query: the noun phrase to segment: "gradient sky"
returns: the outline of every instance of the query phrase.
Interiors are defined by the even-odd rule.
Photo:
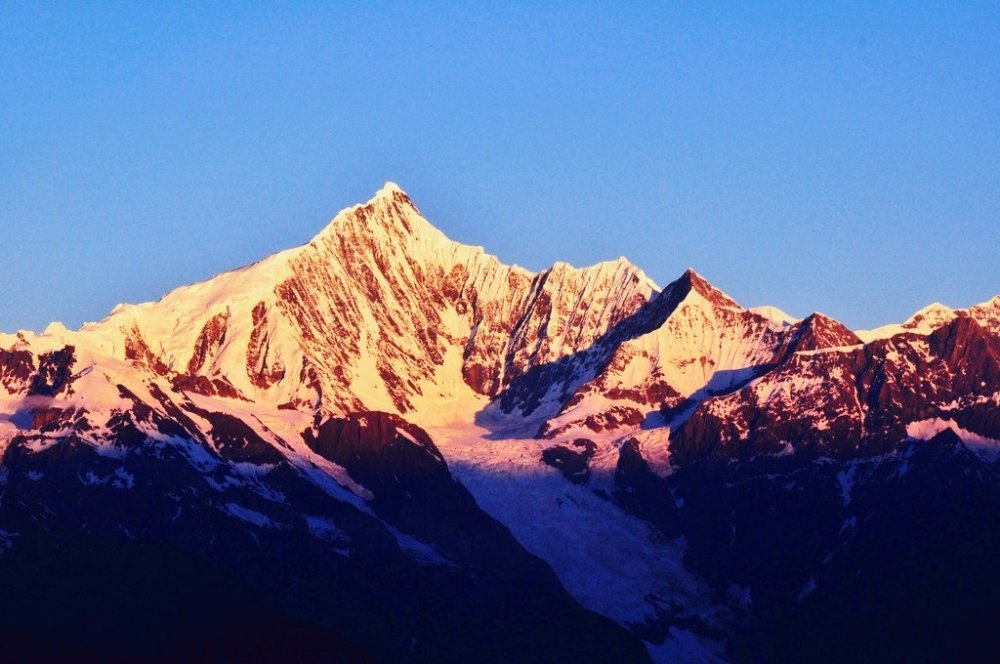
[[[502,259],[539,270],[558,259],[581,265],[625,255],[663,285],[691,266],[745,305],[774,304],[799,317],[818,309],[858,329],[896,321],[934,300],[963,307],[1000,293],[1000,2],[927,3],[735,4],[500,3],[494,5],[365,3],[10,3],[0,4],[0,330],[41,329],[52,319],[74,326],[104,317],[117,302],[154,300],[173,288],[305,242],[341,208],[365,200],[388,179],[399,183],[432,222],[457,241],[483,245]]]

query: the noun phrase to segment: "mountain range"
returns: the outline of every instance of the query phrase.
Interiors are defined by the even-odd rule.
[[[691,269],[663,288],[624,258],[581,269],[560,262],[537,274],[447,238],[426,220],[405,192],[389,182],[369,202],[346,209],[308,243],[143,304],[117,306],[106,319],[71,331],[56,322],[41,333],[0,334],[0,579],[4,592],[0,638],[6,652],[124,658],[141,656],[365,661],[813,661],[988,659],[996,652],[1000,553],[1000,297],[964,310],[932,304],[901,324],[857,332],[818,312],[798,321],[773,307],[745,308]]]

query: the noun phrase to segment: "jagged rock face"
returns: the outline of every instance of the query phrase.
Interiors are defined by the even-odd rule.
[[[958,419],[973,433],[1000,440],[1000,429],[990,426],[997,416],[996,390],[1000,382],[1000,341],[971,318],[961,316],[928,336],[902,335],[851,349],[796,354],[782,367],[735,394],[704,402],[673,435],[671,453],[679,463],[705,457],[728,458],[803,449],[840,458],[881,453],[905,440],[909,423],[935,418]]]
[[[854,346],[862,343],[860,338],[842,324],[819,313],[814,313],[802,321],[792,326],[793,333],[785,357],[791,352],[810,351],[820,350],[828,348]]]
[[[56,350],[36,355],[26,350],[13,349],[5,351],[0,350],[0,383],[10,393],[15,394],[20,393],[26,396],[53,396],[69,389],[72,380],[71,369],[75,359],[73,346],[67,346]]]
[[[281,361],[271,357],[271,338],[272,332],[268,327],[267,306],[264,302],[260,302],[252,309],[253,325],[247,349],[247,374],[253,384],[260,389],[265,390],[285,378],[285,369]]]
[[[668,423],[703,398],[729,392],[776,367],[798,351],[859,344],[861,340],[839,323],[817,313],[792,325],[778,323],[741,306],[690,270],[632,318],[608,335],[596,362],[593,353],[587,359],[599,367],[594,378],[581,384],[554,417],[541,426],[541,434],[550,439],[585,430],[595,432],[620,431],[660,420]],[[587,375],[586,367],[578,368],[575,376]]]
[[[395,191],[341,216],[292,262],[293,277],[279,286],[279,303],[307,343],[309,360],[319,371],[323,391],[345,410],[358,409],[357,396],[368,391],[357,383],[375,378],[376,395],[384,386],[387,410],[405,414],[413,409],[414,399],[429,391],[454,390],[455,375],[441,376],[442,372],[459,368],[463,381],[476,392],[491,397],[531,369],[585,348],[612,326],[644,304],[652,292],[652,285],[635,267],[622,260],[579,271],[562,263],[537,275],[503,264],[480,250],[450,242],[424,220],[405,194]],[[358,365],[358,357],[369,357],[374,366]]]
[[[0,350],[0,383],[11,394],[25,389],[31,376],[36,372],[33,353],[25,350],[10,349],[12,350]]]

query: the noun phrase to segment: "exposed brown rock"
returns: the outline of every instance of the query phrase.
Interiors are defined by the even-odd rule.
[[[196,374],[201,371],[205,364],[215,356],[225,342],[228,327],[229,313],[225,312],[217,314],[208,320],[203,327],[195,343],[194,349],[187,368],[188,374]]]

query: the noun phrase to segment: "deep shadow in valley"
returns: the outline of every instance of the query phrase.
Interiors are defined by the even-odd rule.
[[[577,491],[585,491],[653,524],[666,541],[684,542],[684,568],[706,584],[708,597],[730,621],[721,632],[694,617],[689,606],[662,613],[647,626],[633,629],[649,641],[661,641],[669,624],[726,642],[728,657],[739,662],[858,661],[917,662],[956,661],[995,661],[1000,635],[993,627],[1000,615],[1000,484],[996,470],[977,456],[952,432],[946,431],[929,441],[910,441],[894,454],[874,459],[839,462],[813,454],[763,455],[738,464],[704,461],[678,470],[663,479],[630,458],[625,445],[611,494],[595,487],[608,485],[608,478],[594,472],[590,483],[574,481],[581,471],[574,466],[566,479],[555,473],[500,473],[468,463],[452,462],[453,470],[479,496],[487,496],[484,506],[490,512],[519,496],[529,496],[539,506],[535,518],[544,523],[555,514],[580,510]],[[580,519],[579,545],[571,535],[563,538],[566,546],[578,546],[601,533]],[[538,441],[538,461],[542,462],[546,441]],[[514,514],[519,520],[531,520],[532,514]],[[563,482],[562,493],[552,483]],[[545,536],[539,524],[537,538]]]

